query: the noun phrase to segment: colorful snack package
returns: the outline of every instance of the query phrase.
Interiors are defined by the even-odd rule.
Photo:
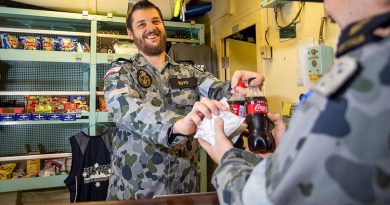
[[[64,106],[65,103],[69,102],[69,97],[67,96],[52,96],[50,103],[52,107],[52,111],[55,112],[59,112],[59,113],[63,112]]]
[[[70,102],[74,103],[76,104],[77,112],[86,111],[90,110],[88,105],[86,96],[70,96]]]
[[[10,163],[6,164],[0,165],[0,180],[4,180],[11,179],[12,177],[13,171],[16,166],[16,163]]]
[[[61,51],[72,52],[76,52],[77,47],[78,39],[73,37],[58,37],[59,43],[59,50]]]
[[[42,37],[42,50],[49,51],[55,51],[56,49],[56,42],[54,38],[46,37]]]
[[[104,96],[98,96],[98,106],[100,111],[103,112],[108,112],[108,110],[107,110],[105,101]]]
[[[64,104],[64,108],[65,112],[70,112],[70,113],[78,111],[77,110],[77,105],[78,104],[69,102]]]
[[[26,113],[34,113],[35,111],[36,106],[39,104],[39,96],[25,96],[25,107]]]
[[[19,41],[17,37],[13,35],[6,34],[2,34],[0,35],[2,42],[2,47],[8,49],[15,49],[19,48]]]
[[[29,36],[20,36],[19,39],[21,43],[23,49],[26,50],[40,50],[40,46],[39,37]]]

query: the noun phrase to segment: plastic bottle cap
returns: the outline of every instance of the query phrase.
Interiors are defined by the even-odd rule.
[[[238,81],[237,87],[247,88],[246,87],[246,86],[244,82],[240,81],[239,83]]]
[[[257,78],[251,77],[253,78],[249,78],[248,81],[248,85],[250,85],[251,81],[255,80]]]

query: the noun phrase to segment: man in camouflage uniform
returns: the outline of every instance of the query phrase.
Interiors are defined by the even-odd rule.
[[[390,0],[325,0],[324,5],[326,13],[341,27],[342,31],[337,52],[338,62],[314,87],[311,95],[301,104],[290,122],[289,127],[273,155],[262,160],[251,153],[233,148],[222,132],[223,121],[217,121],[216,130],[216,143],[214,147],[200,140],[201,145],[219,165],[214,174],[212,181],[217,190],[221,204],[386,204],[390,204],[390,54]],[[277,139],[285,131],[280,116],[271,115],[267,116],[275,123],[274,135]]]
[[[176,63],[165,54],[166,34],[160,10],[148,1],[141,1],[134,4],[127,18],[127,27],[129,36],[139,49],[139,53],[134,56],[129,60],[122,59],[114,62],[112,68],[105,74],[105,83],[104,94],[109,111],[113,114],[116,125],[115,136],[113,142],[113,150],[110,181],[107,199],[130,199],[149,198],[158,195],[195,192],[197,188],[197,143],[192,137],[203,117],[211,117],[211,113],[218,115],[219,111],[229,109],[217,101],[209,99],[220,99],[230,93],[232,83],[252,77],[256,77],[259,83],[263,80],[261,76],[255,73],[247,72],[237,72],[232,78],[232,82],[223,82],[214,77],[209,73]],[[199,101],[200,97],[204,97]]]

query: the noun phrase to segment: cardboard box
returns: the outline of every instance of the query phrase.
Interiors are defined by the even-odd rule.
[[[41,160],[39,159],[29,159],[31,160],[26,160],[26,175],[31,177],[32,176],[38,176],[41,169]],[[28,150],[27,155],[39,155],[40,153],[39,151],[31,152],[33,151],[29,151]]]
[[[33,160],[27,160],[26,173],[26,174],[31,176],[35,176],[39,175],[40,168],[41,162],[41,160],[39,159],[35,159]]]
[[[24,109],[23,107],[4,107],[0,108],[0,113],[23,113]]]

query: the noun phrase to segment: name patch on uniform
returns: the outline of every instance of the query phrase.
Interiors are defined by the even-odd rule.
[[[194,77],[190,77],[192,78],[183,78],[177,79],[179,78],[173,78],[169,79],[169,83],[171,88],[173,89],[177,89],[190,88],[197,87],[197,79]]]
[[[137,73],[137,79],[140,85],[145,88],[149,88],[150,87],[152,82],[152,78],[150,74],[143,70],[139,70]]]

